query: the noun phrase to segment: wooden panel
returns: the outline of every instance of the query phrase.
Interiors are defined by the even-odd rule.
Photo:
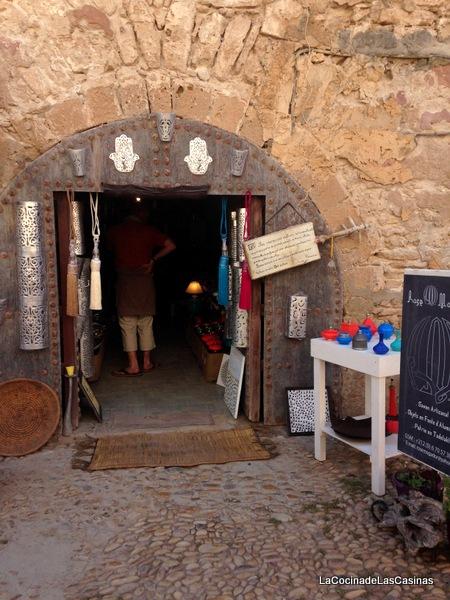
[[[336,277],[336,266],[328,265],[329,258],[321,248],[322,257],[320,261],[316,261],[266,278],[265,293],[265,313],[264,322],[265,334],[264,357],[264,422],[268,424],[285,424],[287,419],[285,391],[286,387],[313,387],[313,363],[310,356],[309,339],[320,335],[320,331],[327,325],[336,325],[340,321],[342,309],[340,287]],[[310,201],[296,198],[289,193],[287,189],[280,186],[266,225],[266,233],[278,230],[291,225],[312,220],[317,234],[323,232],[324,224],[318,212]],[[287,338],[285,334],[285,325],[288,295],[303,291],[308,297],[307,338],[301,341]]]
[[[262,327],[261,316],[261,281],[252,281],[252,308],[249,313],[249,347],[246,354],[246,369],[245,390],[244,411],[248,419],[253,422],[260,421],[261,405],[261,376],[262,372],[261,363],[261,331]],[[251,229],[252,235],[257,236],[261,235],[263,231],[263,199],[254,197],[252,205],[251,220]]]

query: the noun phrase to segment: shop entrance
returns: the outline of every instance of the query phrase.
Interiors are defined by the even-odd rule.
[[[4,284],[2,303],[7,318],[2,331],[5,341],[1,362],[0,381],[22,377],[43,382],[60,393],[64,379],[64,365],[72,358],[60,345],[71,338],[63,313],[64,295],[60,258],[68,248],[61,241],[60,224],[54,213],[55,207],[63,206],[66,190],[74,190],[77,196],[118,192],[139,196],[146,192],[151,200],[169,206],[170,197],[182,207],[184,201],[192,203],[196,196],[212,199],[224,196],[242,199],[248,190],[261,199],[259,212],[255,210],[253,235],[269,234],[297,224],[310,222],[318,236],[328,232],[327,226],[310,196],[277,160],[241,137],[206,123],[170,116],[171,137],[162,132],[163,115],[156,113],[101,125],[66,138],[29,164],[8,186],[1,199],[3,226],[0,230],[1,261],[0,270]],[[266,277],[263,284],[255,283],[253,289],[255,309],[249,314],[248,325],[249,347],[246,355],[244,413],[252,422],[263,420],[268,425],[286,424],[286,387],[310,388],[314,380],[308,339],[319,335],[323,327],[340,324],[342,317],[342,286],[338,255],[330,256],[330,248],[326,244],[321,247],[320,260]],[[300,292],[308,297],[308,308],[306,338],[298,340],[286,336],[286,319],[290,296]],[[339,396],[340,381],[338,372],[329,375],[329,387]],[[17,258],[30,251],[29,241],[37,261],[21,262],[17,269]],[[31,240],[16,233],[31,225],[36,234]],[[26,284],[31,280],[36,283],[36,291]],[[210,235],[215,244],[218,237],[215,231]]]
[[[70,227],[77,232],[77,258],[80,276],[84,267],[88,270],[92,249],[92,226],[89,194],[77,193],[70,202],[65,193],[55,193],[55,215],[57,227],[58,265],[61,303],[62,363],[79,365],[102,407],[103,423],[98,425],[82,391],[79,396],[81,415],[78,432],[97,434],[135,429],[158,429],[172,427],[234,427],[236,423],[223,402],[224,388],[216,384],[223,355],[228,353],[232,342],[230,326],[232,298],[230,289],[230,307],[228,311],[217,302],[218,264],[221,253],[220,223],[223,202],[225,202],[229,233],[228,242],[231,255],[231,217],[238,219],[244,205],[244,197],[240,195],[218,196],[199,190],[181,192],[140,190],[138,196],[134,190],[109,190],[98,195],[102,291],[102,310],[92,312],[93,354],[80,335],[80,319],[67,316],[64,304]],[[117,225],[134,218],[136,210],[144,215],[145,220],[176,245],[176,250],[159,260],[153,274],[156,291],[156,313],[153,324],[156,346],[150,356],[155,367],[149,372],[143,372],[142,353],[138,352],[141,370],[141,375],[130,377],[121,372],[127,366],[117,312],[116,291],[117,275],[114,254],[110,238]],[[252,402],[258,412],[261,406],[260,387],[253,392],[244,385],[242,406],[248,408]],[[261,283],[254,283],[254,296],[256,303],[252,312],[253,323],[258,319],[261,330]],[[262,223],[263,199],[255,196],[252,201],[253,224]],[[249,358],[252,353],[248,346],[248,341],[239,350]],[[260,345],[255,349],[259,354],[254,362],[261,364]]]

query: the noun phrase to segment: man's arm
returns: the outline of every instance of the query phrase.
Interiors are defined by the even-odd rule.
[[[156,261],[172,252],[176,249],[176,245],[175,244],[170,238],[166,238],[164,244],[161,249],[157,252],[153,258],[153,261],[156,262]]]
[[[149,263],[143,266],[147,273],[151,273],[153,271],[155,263],[160,259],[165,256],[172,252],[176,249],[176,245],[170,238],[166,238],[160,250],[155,254],[153,258],[151,258]]]

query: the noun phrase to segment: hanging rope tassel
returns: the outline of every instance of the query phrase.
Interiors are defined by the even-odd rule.
[[[95,202],[90,192],[90,203],[92,223],[92,234],[94,247],[90,265],[91,271],[90,298],[90,310],[102,310],[102,305],[101,274],[101,263],[99,253],[99,249],[100,229],[98,215],[98,194],[96,194]]]
[[[227,244],[227,237],[228,233],[227,228],[227,201],[224,197],[222,200],[222,208],[220,228],[220,235],[222,242],[222,254],[219,260],[218,275],[218,304],[227,308],[229,301],[229,260]]]
[[[246,310],[250,310],[252,307],[252,284],[250,274],[248,268],[247,260],[244,260],[242,266],[242,276],[239,303],[239,308]],[[250,191],[248,191],[245,196],[245,206],[246,212],[244,230],[244,241],[247,241],[250,237],[250,218],[252,195]]]
[[[74,193],[67,190],[66,193],[68,202],[70,230],[69,253],[69,259],[67,267],[66,288],[66,314],[69,316],[76,317],[79,313],[78,288],[78,264],[76,254],[76,243],[74,235],[74,231],[72,215],[72,203],[74,200]]]

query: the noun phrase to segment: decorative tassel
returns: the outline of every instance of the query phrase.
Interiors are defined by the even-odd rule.
[[[101,278],[100,272],[101,266],[101,262],[99,258],[94,255],[90,264],[91,272],[90,295],[90,310],[102,310],[102,301]]]
[[[101,268],[101,262],[99,254],[99,246],[100,230],[98,214],[98,194],[96,194],[95,202],[93,199],[92,194],[90,194],[90,202],[92,226],[93,245],[94,243],[93,253],[90,265],[91,270],[90,293],[90,310],[102,310],[102,301],[101,278],[100,272]]]
[[[219,260],[218,279],[218,304],[225,307],[228,306],[229,300],[229,256],[222,255]]]
[[[245,310],[250,310],[252,307],[252,284],[247,262],[244,258],[242,266],[242,271],[241,288],[239,300],[239,308]],[[244,241],[248,240],[250,236],[250,215],[252,195],[250,191],[248,191],[245,196],[245,214],[244,237]]]
[[[220,236],[222,240],[222,254],[219,260],[218,273],[218,304],[227,308],[229,301],[229,260],[227,244],[227,237],[228,233],[227,222],[227,201],[224,197],[222,200],[222,208],[220,228]]]
[[[252,307],[252,283],[248,269],[247,263],[245,260],[242,267],[242,272],[241,289],[239,301],[239,308],[246,310],[250,310]]]

